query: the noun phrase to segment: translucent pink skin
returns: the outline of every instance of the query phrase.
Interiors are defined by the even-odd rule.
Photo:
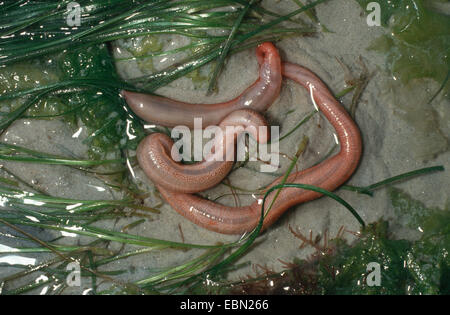
[[[158,187],[163,187],[173,192],[184,193],[193,193],[202,191],[217,185],[226,177],[233,167],[234,155],[227,159],[226,156],[228,147],[234,149],[235,142],[238,135],[247,130],[250,135],[260,143],[266,143],[270,137],[267,127],[264,131],[259,132],[259,126],[267,126],[267,122],[261,114],[250,110],[239,110],[230,114],[221,122],[220,126],[223,131],[223,137],[216,139],[215,147],[225,148],[222,154],[217,154],[218,159],[212,160],[217,151],[209,155],[204,161],[193,164],[184,164],[174,161],[171,151],[174,144],[173,140],[165,134],[155,133],[148,136],[139,144],[137,151],[137,156],[139,164],[145,173],[153,182],[158,184]],[[238,133],[225,128],[227,126],[242,127]],[[179,153],[176,149],[174,153]]]
[[[335,190],[350,178],[357,167],[362,153],[362,144],[359,129],[346,111],[330,92],[324,83],[312,72],[300,66],[284,62],[282,69],[283,75],[299,83],[307,89],[322,112],[335,129],[340,143],[340,150],[338,154],[311,168],[291,174],[285,183],[298,183],[314,185],[330,191]],[[259,223],[261,212],[261,200],[257,200],[249,206],[239,207],[225,206],[205,199],[195,195],[178,193],[157,185],[160,192],[167,202],[179,213],[196,224],[212,231],[225,234],[241,234],[251,231]],[[283,188],[264,220],[263,230],[272,224],[289,208],[298,204],[316,199],[323,196],[319,193],[295,188]],[[268,196],[265,205],[267,210],[275,195],[275,191]],[[273,182],[269,188],[281,183],[282,177]]]
[[[218,125],[226,116],[235,111],[241,109],[251,109],[260,112],[265,111],[276,99],[280,92],[282,81],[281,66],[281,62],[278,51],[273,44],[269,42],[265,42],[257,47],[256,53],[258,61],[260,65],[259,78],[239,96],[232,100],[227,102],[214,104],[191,104],[153,95],[137,93],[124,90],[121,92],[127,103],[134,113],[145,121],[169,127],[174,127],[179,125],[183,125],[194,129],[194,118],[202,118],[203,128],[212,125]]]

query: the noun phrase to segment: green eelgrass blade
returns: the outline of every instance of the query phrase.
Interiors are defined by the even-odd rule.
[[[231,47],[233,39],[235,38],[236,34],[243,19],[255,1],[256,0],[250,0],[241,12],[234,24],[232,29],[219,54],[218,60],[214,70],[207,92],[207,94],[211,94],[217,87],[217,78],[223,66],[225,60]]]
[[[310,120],[318,111],[316,110],[314,110],[303,119],[292,129],[287,133],[279,138],[278,141],[281,141],[288,137],[298,129],[304,124]]]
[[[433,172],[441,171],[445,171],[445,168],[442,166],[434,166],[432,167],[428,167],[408,172],[389,178],[368,186],[363,187],[359,187],[347,185],[342,186],[341,188],[347,190],[363,193],[370,195],[373,195],[373,191],[389,184],[407,179],[421,175]]]
[[[209,250],[203,254],[188,262],[181,265],[175,267],[169,268],[159,273],[145,279],[136,282],[136,285],[143,286],[143,287],[150,286],[153,288],[157,285],[163,282],[166,283],[177,279],[184,278],[188,275],[193,273],[198,270],[203,268],[224,254],[227,248],[215,248]]]
[[[4,131],[7,128],[17,119],[26,112],[29,108],[35,104],[45,95],[50,91],[43,91],[34,96],[32,96],[30,100],[28,100],[22,105],[18,108],[5,116],[0,122],[0,131]]]
[[[200,248],[207,249],[211,248],[230,247],[237,245],[234,243],[219,245],[213,245],[193,244],[176,242],[140,236],[126,233],[118,232],[91,226],[87,226],[81,225],[75,226],[60,224],[45,224],[22,219],[10,218],[4,218],[2,219],[13,224],[17,224],[36,227],[50,230],[61,231],[95,238],[96,239],[106,240],[126,244],[151,247],[154,246],[165,246],[173,248]]]
[[[23,286],[19,288],[8,291],[1,292],[2,295],[16,295],[23,294],[35,289],[39,288],[52,282],[52,280],[48,279],[48,280],[36,282],[36,281],[29,282],[28,284]]]
[[[280,183],[282,185],[286,182],[289,176],[292,172],[300,156],[304,151],[308,142],[308,138],[307,137],[303,137],[303,139],[299,146],[299,147],[292,161],[289,166],[288,170],[285,173]],[[276,193],[274,198],[271,203],[267,212],[269,212],[279,195],[282,189],[278,189]]]
[[[143,206],[135,203],[135,201],[130,199],[114,200],[87,200],[63,198],[55,197],[40,193],[34,193],[15,188],[0,186],[0,197],[2,200],[4,205],[10,205],[14,206],[21,205],[28,205],[40,207],[45,207],[49,209],[57,209],[51,213],[58,213],[75,214],[87,212],[91,212],[98,209],[107,208],[128,208],[152,212],[155,213],[159,213],[159,210]]]
[[[447,74],[443,82],[440,87],[430,99],[428,102],[428,104],[431,104],[433,101],[441,92],[445,87],[450,78],[450,68],[447,72]]]
[[[320,193],[337,201],[338,202],[350,211],[350,212],[357,220],[361,225],[364,228],[366,225],[364,221],[353,207],[340,197],[337,195],[331,192],[316,186],[304,184],[291,183],[287,183],[282,185],[277,185],[271,188],[268,192],[270,192],[276,189],[288,187],[308,190]]]
[[[312,22],[316,23],[320,23],[319,22],[317,18],[312,12],[308,10],[308,11],[305,12],[309,18],[310,18]],[[291,0],[294,2],[300,7],[302,7],[305,5],[299,0]]]
[[[83,87],[97,89],[101,91],[106,93],[110,93],[119,89],[128,89],[135,90],[135,88],[125,82],[118,81],[112,80],[108,81],[95,79],[88,79],[85,78],[81,79],[73,79],[50,84],[44,86],[40,86],[29,89],[24,90],[16,91],[12,93],[0,95],[0,101],[12,99],[25,96],[36,93],[43,93],[38,95],[33,99],[37,99],[37,96],[41,97],[48,93],[54,93],[58,94],[58,90],[59,91],[72,87]],[[24,112],[22,110],[21,114]],[[0,123],[0,128],[2,125]],[[34,104],[32,103],[30,106]]]
[[[52,165],[59,165],[74,166],[89,167],[101,165],[110,164],[123,163],[125,160],[78,160],[72,159],[50,158],[42,158],[19,156],[11,156],[0,154],[0,160],[9,161],[23,162],[28,163],[36,163]]]
[[[159,250],[169,248],[169,246],[163,245],[159,245],[157,246],[140,248],[140,249],[135,250],[121,254],[113,256],[114,257],[106,258],[101,260],[97,260],[95,263],[96,267],[102,266],[112,262],[115,261],[133,256],[142,254],[157,250]]]
[[[65,15],[65,9],[63,5],[56,6],[51,2],[29,8],[25,5],[20,12],[8,12],[5,17],[4,22],[0,24],[0,30],[6,29],[8,34],[13,32],[10,27],[14,27],[14,37],[8,38],[4,37],[0,44],[0,50],[4,55],[0,57],[0,63],[4,64],[20,60],[67,49],[72,46],[88,46],[96,43],[110,41],[115,37],[126,38],[143,35],[150,30],[158,32],[175,33],[179,30],[185,30],[186,35],[194,35],[197,30],[229,27],[228,18],[234,12],[209,12],[210,9],[226,8],[239,3],[245,6],[247,1],[218,0],[210,1],[181,1],[159,0],[137,3],[133,1],[104,1],[96,0],[94,4],[86,1],[80,1],[83,7],[89,3],[91,11],[83,13],[81,26],[75,29],[68,28],[62,21],[50,17],[54,15]],[[279,16],[259,6],[255,6],[252,12],[260,12],[274,16]],[[45,28],[41,29],[34,25],[38,20]],[[199,19],[188,18],[198,13]],[[220,19],[210,19],[215,14]],[[32,42],[28,38],[33,35]],[[9,15],[9,21],[5,18]],[[28,10],[32,14],[27,14]],[[49,33],[52,37],[47,36]]]

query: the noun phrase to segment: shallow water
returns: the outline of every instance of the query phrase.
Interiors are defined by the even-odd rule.
[[[450,168],[450,155],[448,151],[449,119],[449,100],[442,93],[427,110],[416,104],[430,98],[439,87],[438,83],[431,80],[419,83],[420,90],[404,89],[399,96],[399,90],[392,90],[393,79],[385,69],[385,60],[382,54],[367,49],[371,42],[385,31],[382,27],[368,27],[362,10],[354,1],[334,0],[317,8],[318,17],[331,32],[325,32],[313,37],[288,38],[276,43],[284,60],[300,64],[312,70],[336,93],[345,88],[346,73],[337,59],[344,63],[356,75],[363,70],[358,61],[360,57],[373,75],[362,95],[355,118],[363,137],[364,152],[359,168],[349,181],[350,185],[365,186],[398,174],[428,166],[443,165],[446,169]],[[264,265],[273,270],[283,270],[282,261],[291,261],[295,258],[305,258],[313,252],[312,248],[299,249],[301,241],[294,237],[288,227],[307,235],[312,231],[313,235],[328,233],[332,237],[343,227],[350,231],[359,231],[359,223],[341,205],[328,198],[322,198],[293,208],[263,235],[246,255],[237,262],[251,261],[253,265],[235,271],[228,276],[234,279],[254,272],[254,264]],[[256,79],[257,65],[253,49],[231,56],[218,82],[219,93],[205,97],[206,86],[197,86],[188,78],[182,78],[157,91],[161,95],[190,102],[212,103],[224,101],[235,97]],[[63,167],[34,167],[27,164],[3,163],[18,175],[32,180],[50,194],[73,198],[93,199],[97,198],[106,199],[113,198],[114,194],[97,180]],[[85,148],[61,122],[19,120],[2,137],[2,141],[48,152],[64,154],[67,150],[80,156]],[[210,244],[235,241],[239,237],[221,235],[198,227],[178,214],[165,204],[158,215],[152,215],[154,220],[130,229],[135,234],[191,243]],[[309,137],[309,143],[298,164],[298,169],[305,169],[320,161],[334,144],[333,130],[321,115],[315,115],[310,121],[281,143],[280,151],[289,156],[294,155],[303,136]],[[266,115],[271,123],[281,127],[281,135],[290,130],[314,108],[307,93],[302,87],[284,80],[281,96],[270,108]],[[449,178],[447,171],[415,178],[395,185],[427,205],[444,208],[448,198]],[[131,270],[130,280],[145,277],[149,270],[176,264],[196,255],[198,250],[185,251],[165,250],[129,258],[116,263],[108,268]],[[366,222],[373,222],[381,218],[392,219],[394,215],[385,189],[380,189],[371,197],[339,189],[338,194],[353,206]],[[231,184],[248,189],[255,189],[273,181],[274,176],[256,172],[259,162],[251,162],[247,167],[236,170],[229,177]],[[136,166],[134,171],[141,188],[152,192],[145,204],[153,206],[160,202],[154,186]],[[116,66],[120,75],[126,79],[141,76],[143,68],[133,62],[118,62]],[[265,1],[267,6],[283,13],[295,8],[292,1]],[[229,187],[220,185],[203,193],[211,199],[230,192]],[[177,60],[162,58],[152,60],[155,70]],[[396,237],[415,238],[415,233],[398,229],[393,231]],[[128,219],[124,218],[116,222],[104,222],[105,226],[122,226]],[[281,158],[280,175],[288,168],[289,159]],[[178,46],[181,38],[168,38],[165,45]],[[252,202],[252,196],[240,196],[239,201],[242,205]],[[223,204],[235,205],[231,196],[220,199]],[[411,108],[420,114],[409,120],[406,116]],[[351,102],[351,94],[341,100],[347,108]],[[77,244],[77,237],[68,238],[70,243]],[[122,48],[122,54],[115,50],[117,57],[127,55]],[[350,240],[355,237],[349,232],[344,237]],[[0,274],[7,274],[12,270],[4,269]],[[9,240],[5,245],[14,246]]]

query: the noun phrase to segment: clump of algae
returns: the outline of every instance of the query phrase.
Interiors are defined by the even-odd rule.
[[[387,84],[394,104],[394,113],[409,124],[411,128],[411,135],[406,144],[415,158],[423,160],[429,160],[448,150],[449,146],[448,130],[446,126],[449,119],[450,85],[449,75],[450,63],[450,17],[427,6],[431,3],[420,0],[400,0],[394,1],[380,0],[381,14],[381,24],[388,29],[386,34],[374,40],[368,49],[386,54],[386,66],[394,79]],[[370,0],[357,0],[362,7],[366,8]]]

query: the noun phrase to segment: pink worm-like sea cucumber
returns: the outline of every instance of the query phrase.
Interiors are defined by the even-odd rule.
[[[202,123],[204,128],[211,125],[218,125],[226,116],[235,111],[241,109],[251,109],[260,112],[265,111],[275,100],[279,95],[282,83],[281,62],[278,51],[274,45],[269,42],[265,42],[257,47],[256,53],[258,61],[260,65],[259,78],[239,96],[232,100],[227,102],[214,104],[190,104],[170,99],[148,94],[137,93],[123,90],[121,93],[124,97],[127,103],[134,113],[145,121],[169,127],[174,127],[179,125],[183,125],[194,129],[194,118],[202,118]]]
[[[308,169],[291,174],[285,183],[299,183],[317,186],[330,191],[334,190],[347,181],[357,167],[362,153],[362,144],[359,129],[347,112],[331,93],[323,82],[312,72],[300,66],[285,62],[282,66],[283,75],[305,87],[309,92],[319,108],[335,129],[340,143],[340,149],[339,153],[317,165]],[[258,224],[261,213],[261,199],[254,202],[250,206],[238,207],[224,206],[192,194],[185,194],[172,191],[157,185],[160,192],[167,202],[179,213],[196,224],[210,230],[225,234],[242,234],[250,231]],[[271,225],[289,208],[298,204],[319,198],[322,194],[312,191],[294,188],[283,188],[274,203],[271,209],[264,219],[263,230]],[[276,192],[274,191],[267,197],[265,212],[272,203]],[[280,183],[283,178],[279,178],[271,184],[269,188]]]
[[[252,137],[260,143],[264,143],[268,142],[270,136],[267,127],[267,122],[261,114],[251,110],[237,110],[226,117],[219,125],[220,130],[220,134],[215,134],[215,139],[213,151],[201,162],[193,164],[183,164],[175,161],[181,160],[178,150],[172,150],[174,143],[172,139],[166,135],[161,133],[155,133],[148,136],[139,144],[137,151],[137,156],[139,164],[149,178],[160,187],[163,187],[173,192],[190,193],[200,192],[217,185],[223,180],[232,169],[234,161],[234,146],[238,136],[245,132],[249,133]],[[217,150],[214,148],[222,148],[222,150]]]

